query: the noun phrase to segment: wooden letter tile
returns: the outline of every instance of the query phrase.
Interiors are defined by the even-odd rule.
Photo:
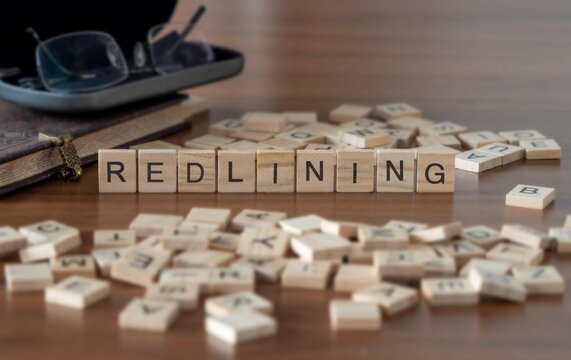
[[[541,249],[545,249],[549,248],[553,240],[553,238],[548,234],[523,225],[513,224],[506,224],[502,226],[501,233],[502,237],[511,241],[515,243],[530,247]]]
[[[380,306],[384,314],[391,316],[406,310],[416,305],[419,301],[418,291],[416,289],[383,281],[380,283],[360,290],[352,294],[352,300],[356,302],[374,304]]]
[[[379,118],[386,120],[396,119],[405,117],[420,118],[422,115],[421,111],[413,106],[407,103],[402,102],[398,103],[383,104],[375,106],[374,111],[374,115]]]
[[[306,149],[297,151],[296,184],[296,192],[335,192],[335,186],[337,154],[335,150],[309,150]]]
[[[20,260],[24,263],[45,260],[60,255],[75,248],[79,247],[81,241],[78,229],[66,225],[52,220],[48,220],[43,222],[19,228],[20,233],[26,236],[29,247],[19,250]]]
[[[366,118],[372,113],[373,108],[369,106],[355,105],[347,104],[343,104],[331,111],[329,115],[330,122],[335,123],[341,123],[355,120],[359,119]]]
[[[555,140],[551,139],[545,139],[543,140],[521,140],[519,145],[525,149],[526,159],[532,160],[539,159],[560,159],[562,155],[562,151],[560,146]]]
[[[384,145],[389,143],[390,137],[388,133],[382,129],[372,128],[359,128],[345,131],[341,132],[341,140],[345,143],[354,146],[358,148],[369,148]]]
[[[157,250],[153,250],[149,248],[142,248],[138,247],[133,249],[126,253],[118,260],[113,263],[111,267],[111,278],[123,281],[132,284],[142,286],[146,286],[152,283],[163,267],[165,267],[170,260],[169,254],[163,251]]]
[[[243,118],[245,125],[245,129],[249,131],[274,132],[274,133],[279,132],[285,128],[288,122],[285,114],[280,113],[258,112],[253,112],[248,114]]]
[[[141,237],[147,237],[153,235],[161,235],[165,228],[175,227],[182,222],[183,218],[182,216],[175,215],[149,214],[142,213],[137,215],[129,225],[129,229],[135,231],[136,236]]]
[[[463,229],[462,238],[475,244],[485,249],[489,249],[501,242],[503,238],[498,231],[492,228],[485,225],[478,225],[469,227]]]
[[[522,265],[538,265],[544,260],[544,254],[543,250],[519,245],[500,243],[491,249],[486,256],[489,259],[507,262],[515,266]]]
[[[239,311],[231,314],[225,317],[207,317],[205,321],[206,332],[210,335],[230,344],[240,343],[254,340],[274,335],[277,331],[277,322],[271,317],[256,311]]]
[[[472,268],[469,273],[468,278],[474,287],[483,295],[510,301],[523,303],[525,301],[527,294],[526,289],[521,282],[514,277],[493,272],[489,272],[476,268]]]
[[[50,259],[53,274],[56,281],[62,280],[71,275],[77,275],[85,277],[96,278],[96,269],[94,259],[89,255],[70,255],[68,256],[63,256]]]
[[[295,192],[295,151],[291,150],[257,150],[257,192]]]
[[[223,251],[232,252],[236,251],[238,244],[240,235],[231,233],[221,232],[213,232],[209,238],[209,245],[208,245],[210,249]]]
[[[309,233],[304,235],[293,237],[291,241],[292,250],[303,260],[311,261],[314,260],[335,260],[349,254],[350,248],[350,244],[348,240],[334,235],[319,233]]]
[[[381,315],[378,306],[374,304],[353,302],[348,300],[331,300],[329,308],[329,314],[332,328],[337,331],[373,331],[381,329]]]
[[[178,178],[177,175],[177,150],[171,149],[159,149],[157,150],[143,149],[138,151],[138,186],[139,192],[146,193],[173,193],[177,191]]]
[[[218,192],[255,192],[256,188],[256,151],[242,151],[220,150],[218,153]]]
[[[342,131],[354,130],[357,129],[384,129],[389,126],[384,122],[376,120],[363,118],[363,119],[353,120],[353,121],[341,123],[339,126]]]
[[[472,283],[467,278],[437,278],[433,279],[423,279],[421,282],[421,290],[424,297],[429,304],[433,306],[458,305],[473,305],[479,303],[479,295],[478,291]]]
[[[284,138],[275,137],[275,138],[259,143],[259,145],[265,146],[269,149],[278,150],[294,150],[303,149],[308,145],[305,143]],[[264,149],[259,149],[262,150]]]
[[[392,149],[380,149],[376,151],[377,167],[377,175],[376,192],[414,192],[416,168],[415,159],[415,154],[413,150],[404,149],[400,150]]]
[[[312,289],[321,290],[326,289],[328,285],[329,279],[333,269],[331,262],[325,261],[318,261],[308,262],[297,260],[290,260],[287,264],[282,274],[281,282],[283,287],[294,288]]]
[[[273,132],[262,132],[256,131],[240,130],[242,131],[238,131],[231,134],[231,137],[238,140],[242,140],[251,141],[256,143],[271,139],[271,138],[275,136]]]
[[[565,291],[565,281],[561,275],[554,266],[530,266],[528,267],[516,267],[512,270],[514,277],[520,281],[524,285],[529,295],[536,294],[563,294]]]
[[[202,251],[208,249],[210,236],[213,232],[218,230],[218,225],[214,224],[194,223],[187,221],[181,223],[178,227],[166,228],[160,237],[163,247],[168,250],[191,250]]]
[[[468,150],[470,151],[463,152],[455,156],[455,168],[458,169],[472,172],[479,173],[502,165],[502,156],[494,154],[477,150]]]
[[[440,244],[435,246],[436,249],[441,255],[454,258],[458,266],[460,267],[467,263],[470,259],[475,258],[484,258],[486,254],[485,250],[478,246],[470,242],[465,240],[455,241],[445,244]]]
[[[240,292],[209,298],[205,301],[205,310],[208,315],[216,317],[224,317],[236,312],[237,311],[253,311],[263,313],[270,315],[273,313],[273,304],[268,300],[252,292]]]
[[[129,247],[124,247],[122,248],[110,248],[94,249],[91,254],[99,270],[100,276],[109,276],[111,271],[112,264],[120,258],[126,253],[132,249]]]
[[[311,127],[303,126],[290,131],[280,133],[276,135],[276,138],[299,142],[308,144],[312,143],[323,144],[325,140],[325,135],[320,129],[316,129]]]
[[[435,149],[429,150],[417,151],[417,184],[416,188],[418,192],[454,192],[454,184],[455,176],[454,169],[455,154],[444,150]]]
[[[571,253],[571,228],[565,228],[551,228],[549,231],[549,235],[555,239],[557,244],[556,248],[558,253]]]
[[[142,149],[179,149],[182,147],[162,140],[154,140],[156,141],[152,141],[135,145],[130,146],[129,149],[133,149],[137,150]]]
[[[18,292],[41,291],[45,288],[53,284],[54,281],[50,265],[46,263],[40,263],[38,264],[6,264],[4,267],[4,274],[8,291],[13,292]]]
[[[111,149],[100,149],[98,152],[98,162],[99,192],[110,193],[133,193],[137,192],[137,150]]]
[[[234,259],[234,254],[225,251],[209,250],[189,250],[177,255],[173,259],[173,263],[175,267],[204,268],[213,268],[226,265]]]
[[[384,227],[389,228],[394,228],[403,230],[410,234],[417,231],[423,230],[428,228],[428,224],[407,221],[397,220],[391,220],[384,225]]]
[[[463,227],[461,222],[457,221],[448,224],[436,226],[431,228],[416,231],[411,234],[411,240],[418,242],[427,243],[434,243],[447,241],[452,240],[461,236],[463,232]]]
[[[45,289],[45,301],[49,303],[77,309],[83,309],[92,305],[102,300],[110,295],[110,287],[109,282],[81,276],[71,276],[62,281]]]
[[[95,230],[93,236],[93,240],[94,248],[99,249],[106,248],[110,248],[125,247],[132,246],[136,244],[136,233],[132,230]]]
[[[279,221],[279,224],[283,230],[292,234],[296,235],[300,235],[321,230],[321,224],[324,219],[322,217],[315,215],[305,215],[299,217],[286,219]]]
[[[358,228],[364,225],[356,222],[338,221],[328,220],[324,219],[321,223],[321,232],[328,234],[338,236],[346,238],[357,238],[358,232]]]
[[[370,286],[376,284],[381,280],[378,272],[372,265],[341,264],[338,269],[334,279],[334,291],[345,291],[350,292],[359,290]]]
[[[489,272],[495,272],[501,274],[507,274],[513,266],[511,264],[506,262],[487,259],[473,258],[460,270],[459,275],[463,277],[468,277],[469,273],[472,268],[477,268]]]
[[[211,124],[208,128],[208,133],[214,135],[229,137],[233,133],[239,131],[244,130],[244,121],[240,119],[227,119]]]
[[[217,150],[222,146],[226,145],[235,141],[235,139],[228,137],[206,134],[208,135],[203,135],[192,139],[185,142],[184,145],[185,148],[195,149],[212,150]]]
[[[442,135],[440,136],[420,136],[416,137],[416,143],[418,147],[426,146],[443,145],[454,149],[461,150],[461,144],[457,137],[453,135]]]
[[[276,226],[278,222],[286,218],[287,214],[284,212],[269,211],[261,210],[243,209],[237,216],[233,218],[232,223],[232,228],[239,231],[247,227],[253,227],[272,228]]]
[[[286,117],[289,124],[301,125],[305,125],[315,123],[318,121],[318,116],[316,112],[285,112],[284,114]]]
[[[223,268],[213,269],[211,272],[210,284],[209,289],[210,293],[218,294],[221,293],[231,293],[245,291],[254,291],[255,283],[255,274],[253,268],[243,267],[236,267],[232,268]]]
[[[190,211],[185,220],[195,223],[214,224],[218,226],[221,231],[225,230],[228,225],[230,221],[231,209],[206,208],[194,207]]]
[[[380,227],[365,225],[358,227],[358,240],[364,250],[403,250],[407,248],[409,244],[409,235],[406,231],[399,228],[384,227]]]
[[[520,184],[511,190],[506,196],[505,204],[509,206],[521,207],[525,208],[541,210],[548,206],[555,198],[555,189],[553,188],[544,187],[529,185],[522,185]]]
[[[244,266],[249,267],[253,269],[255,273],[257,278],[264,281],[273,282],[277,282],[281,276],[282,273],[287,263],[287,260],[282,258],[273,258],[251,257],[243,257],[237,260],[230,265],[233,267],[237,267]]]
[[[204,150],[182,149],[177,152],[178,172],[178,192],[200,192],[211,193],[216,191],[216,150]]]
[[[199,285],[194,283],[166,283],[158,284],[152,284],[146,288],[145,298],[151,300],[155,300],[173,302],[178,304],[181,310],[189,310],[197,308],[199,293]]]
[[[25,248],[27,245],[27,241],[24,235],[20,233],[15,229],[9,226],[0,227],[0,257],[13,253]]]
[[[134,298],[129,303],[119,314],[119,324],[120,328],[147,331],[162,332],[166,332],[179,315],[179,304],[169,301],[154,300],[138,298]]]
[[[525,149],[519,146],[501,143],[493,143],[476,149],[482,152],[489,153],[501,156],[502,165],[506,165],[513,162],[523,159],[525,156]]]
[[[450,122],[441,122],[425,126],[419,128],[420,135],[436,136],[445,135],[457,135],[468,131],[468,129],[460,125]]]
[[[374,265],[384,279],[390,280],[391,279],[402,281],[417,280],[421,278],[424,274],[424,265],[423,265],[425,257],[419,252],[412,250],[380,250],[374,252],[373,257]]]
[[[464,146],[469,149],[473,149],[488,145],[494,143],[505,143],[509,142],[506,139],[491,131],[477,131],[475,132],[470,132],[458,134],[458,137]]]
[[[375,183],[375,152],[372,150],[347,150],[341,149],[337,151],[337,181],[336,188],[337,192],[373,192]]]
[[[211,276],[211,269],[201,268],[167,268],[162,271],[159,278],[159,284],[190,284],[198,286],[200,293],[206,293],[209,291],[209,287]]]
[[[284,257],[289,247],[289,234],[286,232],[278,229],[266,228],[247,228],[241,234],[238,247],[237,252],[242,255],[266,258],[273,257]]]
[[[428,257],[423,261],[424,277],[452,277],[456,275],[457,264],[456,263],[455,257],[447,257],[443,256],[434,258]]]
[[[499,132],[499,135],[506,139],[508,143],[514,145],[519,145],[520,140],[538,140],[547,138],[536,130],[528,129],[530,130],[523,130],[507,131]]]
[[[416,117],[403,117],[401,118],[391,119],[386,122],[391,128],[412,130],[413,137],[414,136],[418,135],[420,127],[424,127],[435,124],[430,120],[422,118]]]

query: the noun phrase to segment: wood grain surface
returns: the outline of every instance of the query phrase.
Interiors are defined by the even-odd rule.
[[[18,226],[50,218],[81,228],[85,251],[90,249],[93,229],[124,228],[140,211],[185,215],[192,206],[230,208],[235,212],[244,207],[285,211],[292,215],[316,213],[328,218],[382,224],[393,218],[438,224],[456,219],[468,225],[485,224],[497,227],[504,223],[522,223],[542,229],[563,224],[565,214],[571,213],[570,169],[571,143],[571,21],[571,2],[564,0],[526,0],[470,1],[465,0],[355,1],[329,0],[297,1],[239,0],[208,2],[209,10],[203,27],[211,42],[241,49],[246,55],[247,66],[241,77],[191,91],[210,100],[213,120],[241,116],[244,111],[318,111],[321,118],[341,102],[373,104],[405,100],[421,108],[429,119],[456,122],[475,130],[507,130],[533,128],[557,140],[564,149],[563,161],[522,161],[478,175],[457,171],[455,194],[351,194],[347,193],[303,194],[98,194],[96,166],[88,168],[80,183],[50,182],[0,200],[0,223]],[[117,313],[132,297],[144,293],[140,288],[114,283],[112,297],[82,313],[46,305],[41,294],[10,295],[0,286],[0,358],[9,359],[119,358],[124,359],[170,358],[319,359],[434,359],[451,358],[474,359],[567,359],[571,351],[571,256],[550,258],[568,280],[566,296],[531,297],[523,306],[488,300],[475,307],[431,309],[424,304],[385,321],[379,333],[335,334],[330,329],[327,311],[329,298],[346,296],[327,291],[282,290],[278,285],[260,285],[258,291],[276,303],[279,335],[232,348],[209,339],[203,330],[203,311],[186,313],[165,336],[118,330]],[[504,195],[518,183],[556,187],[556,200],[544,212],[504,207]],[[181,144],[192,134],[184,133],[166,139]]]

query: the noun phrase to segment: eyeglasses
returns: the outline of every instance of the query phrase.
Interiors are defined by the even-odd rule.
[[[146,43],[137,42],[133,50],[133,61],[129,64],[116,40],[108,33],[96,31],[83,31],[64,34],[42,41],[32,27],[27,30],[39,41],[35,52],[38,74],[43,85],[48,91],[71,93],[91,92],[111,87],[126,80],[130,75],[153,72],[159,74],[168,74],[214,61],[214,52],[199,31],[192,31],[206,10],[205,6],[200,6],[187,24],[170,23],[158,25],[149,30]]]

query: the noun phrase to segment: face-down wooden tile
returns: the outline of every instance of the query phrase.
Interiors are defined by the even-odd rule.
[[[234,260],[235,254],[226,251],[212,250],[189,250],[174,256],[173,261],[175,267],[205,268],[213,268],[227,265],[229,263]]]
[[[6,286],[9,292],[18,292],[41,291],[48,286],[50,286],[54,281],[50,265],[46,263],[40,263],[36,264],[6,264],[4,267],[4,274],[6,282]]]
[[[356,291],[370,286],[376,284],[380,281],[380,276],[377,270],[371,265],[347,264],[341,264],[339,267],[335,276],[333,286],[336,291]]]
[[[309,261],[318,260],[335,260],[349,254],[350,248],[350,242],[346,239],[333,235],[321,233],[309,233],[304,235],[292,236],[291,245],[292,250],[303,260]]]
[[[477,268],[483,270],[483,271],[494,272],[501,274],[507,274],[510,270],[512,268],[512,264],[503,261],[499,261],[488,259],[477,258],[473,258],[463,266],[459,272],[459,276],[466,277],[470,274],[469,273],[472,268]]]
[[[342,104],[330,112],[329,117],[330,122],[335,123],[341,123],[355,120],[359,119],[366,118],[372,113],[373,109],[372,107],[368,106],[349,104]]]
[[[277,323],[274,318],[262,313],[255,311],[248,311],[238,311],[224,317],[216,317],[210,316],[206,318],[205,323],[206,332],[210,335],[230,344],[236,344],[271,336],[277,333]]]
[[[380,329],[382,323],[380,311],[378,306],[374,304],[353,302],[349,300],[337,300],[330,300],[329,312],[331,327],[337,331],[375,331]]]
[[[279,224],[283,230],[292,234],[297,235],[302,235],[307,233],[319,231],[321,229],[321,225],[323,218],[317,215],[304,215],[299,217],[291,218],[279,221]]]

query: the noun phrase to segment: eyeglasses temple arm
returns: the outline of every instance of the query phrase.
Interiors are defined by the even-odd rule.
[[[57,65],[59,69],[63,71],[66,75],[71,76],[75,76],[72,72],[68,71],[52,54],[50,50],[46,47],[45,46],[44,51],[47,53],[51,60],[53,62]],[[28,27],[27,29],[26,27],[26,32],[30,33],[34,39],[38,42],[38,47],[42,45],[42,41],[35,29],[32,27]]]

